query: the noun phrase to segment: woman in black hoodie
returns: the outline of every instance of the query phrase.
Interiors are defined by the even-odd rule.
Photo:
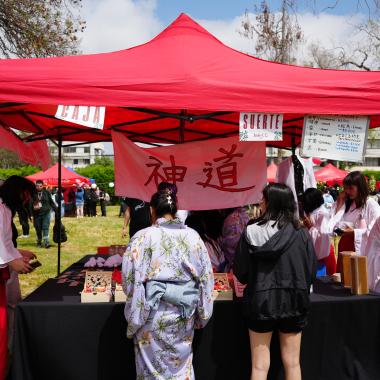
[[[296,206],[293,194],[288,186],[281,184],[269,184],[263,191],[263,198],[261,202],[262,215],[245,229],[238,246],[234,264],[234,274],[240,282],[247,285],[244,292],[243,303],[243,314],[249,328],[252,362],[252,371],[251,380],[266,380],[270,364],[270,344],[273,330],[279,331],[282,360],[284,365],[286,380],[301,380],[301,372],[299,360],[302,329],[306,326],[309,307],[309,297],[310,287],[315,277],[316,267],[316,259],[313,244],[306,230],[300,226],[296,213]]]

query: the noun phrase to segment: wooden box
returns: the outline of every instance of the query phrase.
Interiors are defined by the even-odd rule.
[[[233,300],[233,291],[230,285],[227,273],[214,273],[214,296],[216,301],[220,301],[225,300],[229,301]]]
[[[351,260],[350,262],[351,257],[355,255],[355,252],[354,252],[345,251],[340,253],[341,257],[341,282],[344,287],[349,288],[351,287]]]
[[[353,256],[350,258],[351,264],[351,278],[352,280],[351,293],[355,295],[361,295],[369,293],[368,278],[367,265],[367,256]]]
[[[81,303],[104,302],[110,302],[112,297],[111,285],[112,277],[112,272],[106,271],[86,271],[86,274],[84,288],[81,294]]]

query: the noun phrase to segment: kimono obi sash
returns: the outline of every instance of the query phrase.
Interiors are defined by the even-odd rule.
[[[173,305],[179,307],[180,313],[182,319],[189,319],[194,314],[199,298],[199,289],[195,281],[181,282],[165,282],[152,280],[147,282],[145,286],[146,300],[151,309],[157,310],[161,300]]]

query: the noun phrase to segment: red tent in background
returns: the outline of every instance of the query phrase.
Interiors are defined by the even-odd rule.
[[[274,163],[272,163],[268,166],[267,171],[267,179],[268,183],[274,183],[276,179],[277,171],[278,166]]]
[[[318,182],[322,182],[326,183],[330,186],[337,184],[342,185],[343,181],[343,180],[347,175],[350,172],[343,170],[339,169],[330,163],[324,167],[314,172],[315,176],[315,177]]]
[[[238,134],[239,111],[253,112],[284,113],[284,141],[270,143],[282,147],[292,147],[300,142],[304,114],[328,114],[371,115],[371,127],[380,125],[379,111],[380,95],[380,72],[371,72],[315,69],[275,63],[259,59],[237,51],[225,45],[185,14],[181,14],[174,22],[148,43],[125,50],[101,54],[31,59],[0,59],[0,121],[6,126],[28,131],[35,134],[31,139],[48,137],[68,141],[111,141],[110,129],[124,133],[133,141],[171,144],[234,135]],[[106,106],[105,129],[89,128],[54,118],[58,104],[65,105],[83,105]]]
[[[34,181],[41,180],[48,186],[54,186],[54,187],[58,186],[58,167],[59,169],[58,163],[53,166],[47,170],[43,172],[36,173],[27,177],[29,180]],[[62,165],[61,164],[62,180],[62,186],[64,187],[71,186],[75,184],[85,183],[90,184],[90,180],[89,179],[69,170]]]

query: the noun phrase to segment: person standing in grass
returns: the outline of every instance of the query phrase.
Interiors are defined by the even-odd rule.
[[[43,181],[39,180],[36,182],[36,186],[37,192],[32,202],[33,217],[34,221],[34,226],[36,231],[37,237],[37,246],[42,248],[42,241],[44,244],[44,248],[50,248],[51,246],[49,240],[49,231],[51,215],[51,211],[57,212],[57,207],[51,196],[50,192],[46,189],[44,189]]]
[[[80,186],[78,185],[75,196],[77,218],[83,218],[84,214],[83,215],[84,203],[85,193],[84,189]]]

